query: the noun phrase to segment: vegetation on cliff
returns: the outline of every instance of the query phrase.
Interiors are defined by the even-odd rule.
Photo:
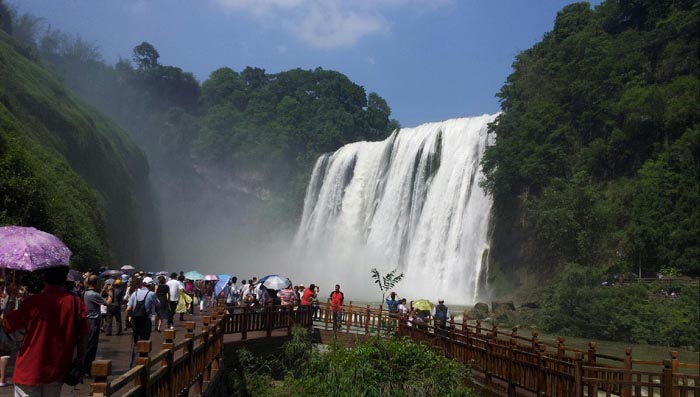
[[[503,276],[511,273],[511,286],[525,271],[560,280],[545,300],[549,311],[546,324],[552,331],[569,330],[575,333],[585,332],[573,322],[555,320],[569,317],[566,301],[589,305],[596,301],[609,307],[577,313],[578,320],[588,325],[599,322],[596,316],[609,315],[608,329],[622,329],[632,316],[639,323],[632,331],[612,333],[589,326],[587,336],[653,340],[639,337],[644,317],[620,309],[618,293],[631,298],[642,293],[636,289],[614,290],[601,288],[599,284],[614,275],[652,277],[659,273],[698,277],[700,273],[700,234],[699,187],[700,141],[699,14],[697,1],[663,1],[606,1],[592,9],[588,3],[571,4],[558,13],[553,30],[545,35],[542,41],[517,56],[512,73],[499,93],[503,112],[490,130],[496,135],[496,144],[488,149],[482,165],[486,176],[483,184],[495,197],[495,230],[491,253]],[[571,265],[598,278],[585,284],[566,282],[572,273],[564,268]],[[582,288],[589,288],[585,298],[560,299],[563,294],[568,296]],[[659,343],[686,343],[669,334]],[[691,317],[691,327],[698,328],[697,316]]]
[[[33,48],[10,37],[4,30],[0,32],[0,224],[30,225],[55,234],[65,241],[73,251],[72,264],[83,269],[107,266],[114,262],[129,263],[145,257],[152,258],[156,255],[144,234],[144,216],[150,203],[150,193],[148,189],[148,168],[145,157],[118,126],[85,104],[67,89],[40,63]]]

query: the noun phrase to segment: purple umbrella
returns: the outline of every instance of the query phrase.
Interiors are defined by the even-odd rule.
[[[71,252],[65,244],[55,236],[36,229],[32,227],[6,226],[0,228],[0,268],[31,271],[58,266],[68,266]]]

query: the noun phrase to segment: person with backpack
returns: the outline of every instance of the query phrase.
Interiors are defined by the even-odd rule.
[[[440,329],[441,336],[445,336],[447,324],[451,317],[449,312],[449,308],[444,304],[444,299],[439,299],[438,304],[433,309],[432,315],[434,320],[435,327]]]
[[[133,334],[132,357],[130,367],[135,366],[136,350],[136,345],[139,340],[149,340],[152,328],[151,315],[157,307],[159,303],[158,299],[152,290],[154,283],[152,277],[145,277],[141,283],[141,287],[132,294],[127,305],[125,314],[127,318],[131,318]]]

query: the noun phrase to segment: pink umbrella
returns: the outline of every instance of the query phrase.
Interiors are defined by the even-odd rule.
[[[218,276],[217,276],[213,274],[210,274],[205,276],[205,280],[212,281],[217,281],[219,280]]]
[[[68,266],[71,253],[70,249],[59,239],[53,235],[36,229],[32,227],[5,226],[0,228],[0,268],[31,271],[58,266]]]

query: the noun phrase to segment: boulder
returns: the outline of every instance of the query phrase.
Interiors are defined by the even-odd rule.
[[[465,319],[470,320],[483,320],[489,316],[489,309],[487,304],[482,302],[478,302],[471,310],[465,310],[464,315]]]

